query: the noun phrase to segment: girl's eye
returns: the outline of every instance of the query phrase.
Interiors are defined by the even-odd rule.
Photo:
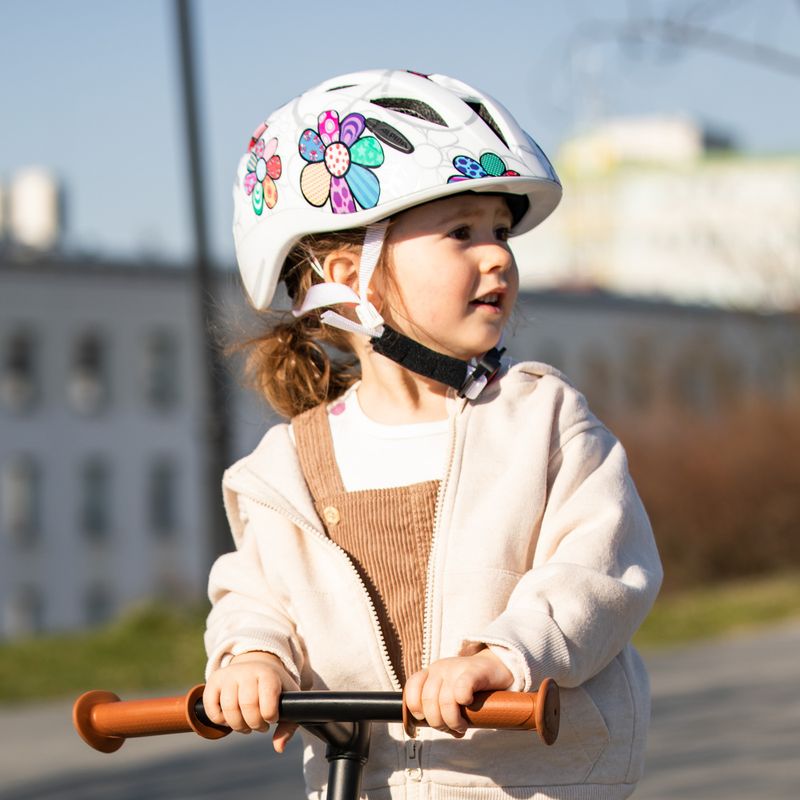
[[[504,242],[508,241],[510,234],[510,228],[507,226],[501,226],[496,229],[495,234],[498,240]]]
[[[468,240],[470,236],[470,230],[469,226],[463,225],[465,226],[460,226],[450,231],[448,235],[451,239],[452,238],[459,240]]]

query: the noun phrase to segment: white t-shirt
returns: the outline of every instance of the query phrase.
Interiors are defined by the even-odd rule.
[[[337,464],[346,490],[353,491],[404,486],[431,480],[437,480],[443,477],[449,432],[449,419],[413,424],[389,425],[376,422],[365,415],[359,404],[356,384],[342,396],[328,406],[328,416]],[[452,401],[448,401],[448,412],[452,406]]]

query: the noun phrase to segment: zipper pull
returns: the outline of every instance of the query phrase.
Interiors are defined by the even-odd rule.
[[[406,771],[407,778],[411,781],[418,782],[422,777],[422,773],[420,757],[421,755],[422,743],[414,739],[408,739],[405,744],[407,764]]]

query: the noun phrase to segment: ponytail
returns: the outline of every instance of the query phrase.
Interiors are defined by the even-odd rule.
[[[246,385],[258,391],[277,413],[287,418],[291,418],[319,404],[332,401],[360,379],[360,368],[346,332],[322,324],[317,310],[296,319],[290,312],[265,311],[259,314],[260,322],[267,322],[263,332],[229,348],[234,352],[243,352],[245,356],[244,368]],[[323,280],[311,266],[314,260],[324,261],[325,256],[338,249],[349,248],[358,249],[363,242],[365,229],[353,229],[329,234],[306,237],[291,251],[284,264],[281,276],[293,305],[300,305],[310,286]]]
[[[359,379],[360,375],[355,357],[335,359],[321,341],[330,337],[316,316],[295,318],[288,314],[274,324],[261,336],[244,343],[241,347],[246,351],[245,372],[247,383],[261,393],[276,412],[285,417],[290,418],[321,403],[333,400]]]

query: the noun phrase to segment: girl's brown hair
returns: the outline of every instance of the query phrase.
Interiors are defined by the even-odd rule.
[[[244,368],[246,385],[257,390],[278,413],[285,417],[290,418],[321,403],[330,401],[340,395],[360,378],[360,368],[346,332],[321,323],[319,310],[296,318],[289,312],[265,311],[258,316],[267,327],[259,334],[234,345],[230,350],[245,355]],[[364,240],[365,227],[342,231],[306,236],[293,248],[283,265],[281,276],[293,307],[300,305],[311,285],[324,281],[311,266],[315,258],[322,264],[328,255],[338,250],[360,250]],[[378,263],[378,271],[383,267],[383,256]]]

